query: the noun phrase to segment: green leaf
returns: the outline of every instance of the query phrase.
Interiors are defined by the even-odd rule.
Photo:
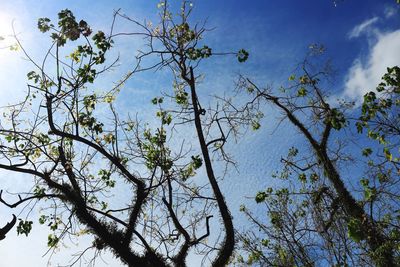
[[[319,175],[316,173],[312,173],[310,176],[310,178],[311,182],[315,182],[319,180]]]
[[[300,173],[302,174],[299,174],[298,178],[300,182],[305,183],[306,183],[307,179],[306,180],[306,175],[304,173]]]
[[[308,91],[307,92],[306,88],[302,87],[298,90],[297,95],[299,97],[303,97],[307,95]]]
[[[251,123],[252,128],[253,130],[257,130],[260,129],[261,125],[258,121],[254,121],[254,119]]]
[[[19,45],[18,44],[14,44],[10,46],[9,45],[9,50],[12,51],[18,51],[19,49]]]
[[[114,143],[115,141],[115,136],[111,133],[107,133],[109,134],[105,134],[103,137],[103,141],[104,140],[106,144]]]
[[[115,96],[111,94],[107,94],[104,98],[104,101],[109,104],[112,104],[110,103],[114,102],[115,98]]]
[[[366,186],[367,188],[369,184],[369,180],[367,179],[362,179],[361,178],[360,183],[365,189]]]
[[[356,242],[358,243],[359,242],[365,238],[364,234],[361,228],[361,223],[358,219],[354,218],[352,218],[348,223],[347,225],[348,229],[348,236]]]
[[[192,164],[194,168],[195,169],[199,169],[202,165],[202,157],[201,159],[200,155],[195,155],[197,156],[193,156],[191,157],[192,161]]]
[[[267,239],[262,239],[261,242],[262,245],[266,247],[269,245],[270,241]]]
[[[267,193],[262,191],[263,192],[258,192],[256,195],[255,199],[256,203],[261,203],[261,202],[265,201],[266,197],[268,196]]]
[[[33,222],[31,221],[25,221],[20,219],[20,221],[17,227],[17,235],[24,234],[27,236],[28,236],[32,229],[32,226]]]
[[[388,182],[389,180],[389,176],[387,174],[383,173],[378,173],[377,176],[379,182],[381,183]]]
[[[45,188],[39,187],[40,186],[35,186],[34,193],[35,196],[39,197],[43,197],[45,194]]]
[[[249,54],[246,50],[242,49],[237,53],[238,62],[239,61],[240,63],[244,63],[243,62],[247,61],[248,57],[249,57]]]
[[[305,75],[304,75],[300,77],[299,80],[301,84],[305,84],[310,83],[310,79]]]
[[[13,140],[13,136],[11,135],[7,135],[6,137],[5,135],[5,140],[6,138],[7,142],[11,142]]]
[[[50,23],[50,19],[48,18],[40,18],[38,19],[38,23],[37,25],[39,30],[43,33],[44,33],[50,30],[51,27],[54,27],[54,25]]]
[[[41,215],[39,218],[39,222],[42,226],[47,220],[47,216],[45,215]]]
[[[365,188],[364,192],[364,196],[367,201],[371,201],[375,200],[375,199],[377,195],[377,191],[375,187],[368,187],[366,188]]]
[[[49,234],[51,235],[48,235],[48,241],[47,243],[48,247],[54,247],[58,244],[59,240],[59,238],[53,234]]]
[[[333,108],[328,116],[325,121],[325,123],[330,123],[333,129],[334,128],[335,130],[339,130],[346,126],[347,121],[346,120],[343,113],[337,109],[335,108]]]
[[[156,97],[151,100],[152,104],[156,105],[157,104],[162,104],[163,102],[163,97],[158,98]]]
[[[363,148],[362,155],[366,157],[367,157],[371,155],[372,151],[372,149],[370,148],[365,148],[364,150]]]
[[[40,79],[40,75],[38,74],[34,71],[30,71],[27,75],[27,77],[29,80],[33,80],[35,82],[33,83],[38,83],[39,79]]]
[[[100,31],[99,31],[91,38],[93,39],[96,46],[99,49],[103,52],[105,52],[109,49],[111,48],[112,41],[107,38],[104,32]]]
[[[392,161],[393,157],[389,149],[385,147],[383,150],[385,157],[388,161]]]

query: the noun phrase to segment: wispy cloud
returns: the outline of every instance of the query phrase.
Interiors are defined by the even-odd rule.
[[[382,10],[381,15],[370,18],[355,26],[349,32],[347,36],[350,39],[363,37],[369,47],[366,53],[360,54],[353,62],[352,66],[348,69],[344,84],[344,89],[339,98],[345,99],[349,101],[353,101],[357,104],[361,104],[363,97],[367,92],[376,90],[377,85],[381,82],[381,78],[385,74],[387,67],[392,67],[398,65],[400,61],[400,33],[400,29],[393,28],[390,30],[384,30],[380,26],[388,25],[390,18],[398,12],[392,7],[387,7]]]
[[[354,38],[358,37],[362,34],[371,30],[372,29],[372,25],[376,23],[379,19],[378,17],[373,17],[373,18],[366,20],[360,24],[355,26],[349,33],[349,38]]]
[[[357,102],[361,101],[364,94],[369,91],[374,90],[381,80],[381,78],[385,72],[387,67],[391,67],[399,64],[400,60],[400,36],[400,29],[398,30],[383,34],[379,34],[376,36],[377,40],[375,44],[371,47],[366,59],[364,62],[359,58],[355,60],[347,75],[343,97],[352,99]]]
[[[396,8],[392,7],[386,7],[384,11],[385,17],[385,18],[389,18],[394,16],[397,12]]]

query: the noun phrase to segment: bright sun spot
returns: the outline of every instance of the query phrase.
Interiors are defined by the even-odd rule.
[[[5,14],[5,13],[0,11],[0,36],[6,37],[12,34],[12,21],[16,18],[9,14]]]
[[[11,37],[12,35],[12,25],[13,17],[8,12],[0,11],[0,55],[3,59],[3,55],[7,53],[6,51],[9,50],[10,45],[12,45],[13,38]]]
[[[2,58],[2,60],[4,60],[4,56],[6,56],[10,50],[16,50],[17,48],[15,40],[13,36],[13,24],[15,27],[18,21],[18,17],[14,12],[10,12],[9,10],[5,11],[3,10],[1,11],[0,12],[0,55]]]
[[[3,64],[7,61],[8,64],[10,64],[9,60],[11,59],[10,54],[10,49],[12,48],[16,49],[15,43],[15,39],[12,37],[13,33],[12,27],[13,21],[18,17],[14,14],[10,12],[6,12],[3,10],[4,11],[0,11],[0,57]]]

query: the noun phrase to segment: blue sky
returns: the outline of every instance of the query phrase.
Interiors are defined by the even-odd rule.
[[[327,57],[331,58],[336,71],[335,82],[329,90],[331,95],[359,101],[364,92],[376,86],[386,67],[397,64],[400,60],[400,12],[394,0],[352,0],[338,1],[337,7],[330,0],[256,0],[252,1],[234,0],[224,1],[196,0],[193,21],[207,20],[208,27],[216,28],[205,36],[206,43],[216,51],[235,51],[244,48],[250,52],[250,58],[246,64],[237,64],[234,57],[212,58],[200,68],[207,77],[201,88],[204,99],[211,94],[220,94],[233,90],[235,76],[239,73],[249,75],[261,83],[278,85],[286,80],[295,66],[304,56],[310,43],[322,43],[327,49]],[[34,28],[38,17],[56,18],[58,11],[65,8],[71,9],[78,18],[83,18],[95,29],[109,29],[114,9],[122,8],[123,12],[134,18],[156,20],[157,1],[147,0],[114,1],[64,0],[54,1],[0,0],[0,35],[6,36],[5,45],[13,41],[7,36],[13,19],[19,37],[28,50],[39,59],[50,42]],[[290,127],[282,126],[273,136],[274,122],[265,122],[261,131],[248,133],[246,137],[230,147],[231,153],[239,163],[239,172],[229,171],[229,180],[222,181],[222,189],[225,193],[237,225],[245,224],[238,211],[239,205],[248,201],[244,196],[250,196],[271,182],[268,178],[273,171],[279,168],[279,159],[289,147],[299,142],[299,137]],[[1,266],[45,266],[49,256],[41,257],[46,251],[46,230],[38,227],[33,231],[31,240],[11,233],[8,238],[0,243]],[[26,88],[26,74],[31,68],[21,54],[3,49],[0,53],[0,105],[11,103],[22,97]],[[150,76],[135,77],[126,85],[133,90],[125,92],[126,96],[119,102],[122,110],[131,107],[143,110],[160,89],[164,90],[170,86],[165,83],[167,73],[161,72]],[[117,40],[115,49],[122,55],[122,70],[127,69],[133,63],[134,47],[141,44],[130,40]],[[27,186],[26,179],[1,172],[0,187],[7,189],[23,188]],[[71,248],[52,258],[53,264],[60,262],[67,263],[62,259],[78,249]],[[4,224],[13,212],[0,207],[0,223]],[[118,262],[112,261],[106,256],[112,266],[119,266]],[[151,119],[147,113],[138,115],[145,119]],[[108,74],[107,79],[112,79],[113,74]],[[26,252],[21,256],[21,247]],[[276,147],[270,144],[283,144]],[[243,179],[250,182],[242,183]]]

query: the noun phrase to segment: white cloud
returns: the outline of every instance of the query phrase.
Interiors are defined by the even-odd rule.
[[[384,12],[385,14],[385,18],[389,18],[394,16],[397,12],[396,8],[392,7],[386,7]]]
[[[376,23],[379,19],[378,17],[374,17],[372,18],[367,20],[358,25],[357,25],[351,30],[349,34],[349,38],[354,38],[359,37],[362,33],[369,32],[372,28],[373,30],[372,25]]]
[[[350,99],[360,103],[364,94],[369,91],[374,90],[380,82],[383,75],[386,71],[386,68],[400,64],[400,29],[398,30],[386,33],[380,33],[375,36],[377,40],[374,45],[372,45],[368,55],[364,63],[359,59],[355,60],[352,67],[349,69],[345,84],[345,89],[342,96],[346,99]]]

